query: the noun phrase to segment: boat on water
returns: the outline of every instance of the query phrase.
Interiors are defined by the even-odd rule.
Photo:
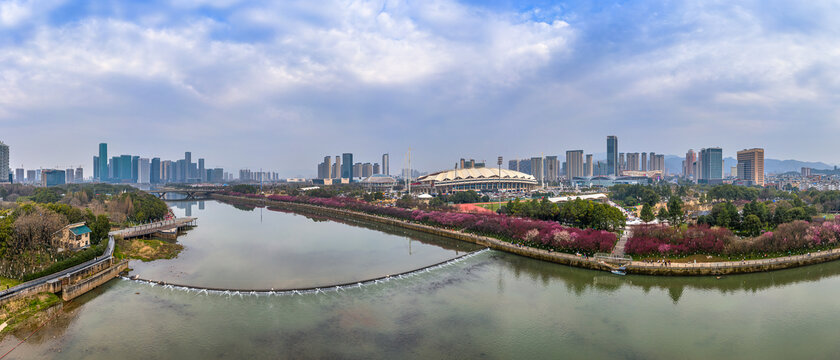
[[[616,269],[617,270],[611,270],[611,273],[618,275],[626,275],[626,273],[625,271]]]

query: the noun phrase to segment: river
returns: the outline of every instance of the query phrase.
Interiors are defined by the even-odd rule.
[[[315,358],[615,358],[623,359],[722,358],[834,358],[840,350],[836,341],[840,319],[840,261],[776,272],[723,277],[683,277],[617,276],[604,272],[573,268],[489,250],[409,277],[334,291],[288,295],[217,294],[166,288],[124,279],[115,280],[65,305],[58,317],[13,351],[8,358],[114,359]],[[239,209],[227,204],[209,202],[188,210],[200,219],[198,227],[179,239],[186,247],[177,259],[143,264],[132,262],[135,272],[209,285],[229,285],[237,288],[321,284],[334,279],[354,279],[450,259],[472,250],[448,240],[353,223],[343,223],[262,209]],[[281,223],[287,235],[272,237],[275,244],[248,238],[274,226]],[[349,257],[363,257],[359,262],[340,261],[320,255],[320,244],[326,244]],[[30,333],[32,329],[5,337],[0,348],[9,349]],[[234,283],[253,273],[266,273],[245,284]],[[228,258],[235,258],[236,268],[222,265]],[[241,259],[249,253],[255,259],[252,265]],[[241,253],[235,248],[255,248],[253,252]],[[334,240],[345,239],[351,244],[340,246]],[[311,271],[321,265],[330,271]],[[241,235],[230,229],[248,229]],[[291,271],[303,265],[307,271]]]

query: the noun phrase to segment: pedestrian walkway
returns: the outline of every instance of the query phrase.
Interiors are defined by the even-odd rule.
[[[626,227],[622,235],[619,239],[612,251],[610,255],[620,257],[625,255],[624,249],[631,232],[630,227]]]

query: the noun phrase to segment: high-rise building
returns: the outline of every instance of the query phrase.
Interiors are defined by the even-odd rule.
[[[648,171],[648,157],[646,152],[642,152],[641,154],[640,161],[640,171]]]
[[[0,140],[0,183],[4,183],[9,181],[10,168],[9,167],[9,160],[10,154],[9,146],[4,143]]]
[[[364,163],[362,166],[361,177],[365,178],[369,177],[374,174],[373,173],[373,165],[370,163]]]
[[[45,187],[50,187],[54,186],[63,185],[66,183],[66,174],[64,170],[48,169],[42,169],[41,172],[41,185]]]
[[[353,153],[343,153],[341,161],[342,166],[341,169],[341,178],[345,178],[350,179],[350,182],[352,182],[353,174]]]
[[[619,175],[618,167],[619,163],[618,154],[619,149],[617,136],[611,135],[607,137],[607,175]]]
[[[640,167],[639,166],[639,161],[640,155],[637,151],[636,153],[627,153],[626,155],[626,159],[625,170],[632,171],[639,171]]]
[[[332,172],[331,174],[333,179],[340,179],[341,177],[341,157],[339,156],[335,156],[335,160],[332,166]]]
[[[81,167],[77,167],[75,171],[75,177],[74,175],[75,181],[75,182],[80,183],[84,182],[84,175],[83,168]]]
[[[161,159],[157,157],[151,159],[150,168],[150,184],[156,184],[161,183],[161,172],[162,168],[161,163]]]
[[[25,178],[25,172],[23,168],[19,168],[15,170],[15,182],[20,183],[22,183],[26,181]]]
[[[557,156],[546,156],[544,166],[545,180],[550,183],[557,182],[559,180],[560,168],[559,170],[560,164]]]
[[[509,160],[509,162],[508,169],[511,170],[516,171],[520,171],[519,168],[519,160],[515,160]]]
[[[588,177],[592,177],[594,173],[593,154],[587,154],[586,157],[586,162],[584,170],[584,176]]]
[[[686,155],[685,160],[683,164],[683,177],[688,178],[696,178],[695,168],[694,164],[697,158],[695,153],[693,149],[689,149]]]
[[[389,155],[390,154],[386,153],[382,155],[381,173],[385,175],[390,175],[390,162]]]
[[[626,170],[625,153],[621,153],[620,151],[619,155],[618,166],[618,170],[617,175],[620,175],[622,170]]]
[[[699,182],[710,184],[721,184],[723,177],[723,167],[722,148],[706,148],[700,150],[701,172],[701,177]]]
[[[353,167],[352,172],[353,170],[352,176],[353,178],[357,178],[362,176],[362,168],[363,164],[359,162],[360,163],[357,163],[353,164]]]
[[[132,155],[121,155],[119,159],[119,168],[120,174],[119,179],[122,181],[129,181],[133,179],[132,162]]]
[[[100,174],[99,169],[100,171],[99,157],[97,156],[93,156],[93,180],[95,181],[99,181],[100,179]]]
[[[202,182],[206,182],[207,180],[207,174],[205,168],[205,159],[203,158],[199,158],[198,161],[198,173],[196,178],[197,178]]]
[[[531,175],[534,176],[538,183],[543,184],[545,179],[544,176],[543,161],[544,161],[542,157],[532,157],[530,162],[531,168]]]
[[[34,184],[38,182],[40,180],[37,175],[36,170],[27,170],[26,173],[26,182],[29,183]]]
[[[99,143],[99,165],[98,163],[99,170],[99,177],[96,179],[102,182],[109,180],[109,174],[107,161],[108,159],[107,143]]]
[[[654,152],[650,152],[648,155],[648,164],[647,168],[649,171],[658,170],[655,168],[656,158],[656,153]]]
[[[323,166],[323,173],[321,178],[323,179],[327,179],[332,178],[332,175],[331,156],[326,156],[324,157]]]
[[[813,169],[806,167],[802,167],[801,170],[801,176],[804,177],[810,177],[811,175],[811,170]]]
[[[764,186],[764,149],[760,148],[754,148],[752,149],[746,149],[737,152],[738,169],[737,170],[737,178],[746,182],[751,185]]]
[[[173,162],[170,160],[166,160],[161,162],[160,172],[161,183],[165,183],[173,181],[174,171],[173,166]]]
[[[65,170],[65,184],[70,184],[74,183],[74,172],[72,168],[69,168]]]
[[[147,158],[138,158],[138,171],[137,169],[138,176],[137,183],[146,184],[151,183],[151,169],[150,160]]]
[[[381,174],[381,170],[380,165],[379,163],[374,163],[373,166],[373,174]]]
[[[584,165],[584,157],[583,150],[570,150],[566,152],[566,171],[567,177],[570,181],[576,177],[581,177],[585,176]]]
[[[191,152],[185,152],[185,156],[184,159],[185,163],[184,176],[182,180],[183,182],[187,182],[188,179],[191,179],[195,177],[193,173],[191,173],[192,162],[191,161]]]
[[[133,183],[137,183],[139,178],[139,161],[140,157],[138,156],[132,156],[131,163],[131,179]]]

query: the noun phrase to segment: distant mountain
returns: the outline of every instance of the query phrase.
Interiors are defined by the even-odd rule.
[[[765,173],[770,174],[779,174],[787,172],[800,172],[802,167],[808,167],[813,169],[824,170],[834,169],[835,167],[821,162],[808,162],[796,160],[787,160],[765,159]],[[666,155],[665,160],[667,170],[669,174],[682,174],[682,162],[685,157],[670,155]],[[727,156],[724,160],[724,175],[730,174],[732,167],[737,166],[737,159]]]

